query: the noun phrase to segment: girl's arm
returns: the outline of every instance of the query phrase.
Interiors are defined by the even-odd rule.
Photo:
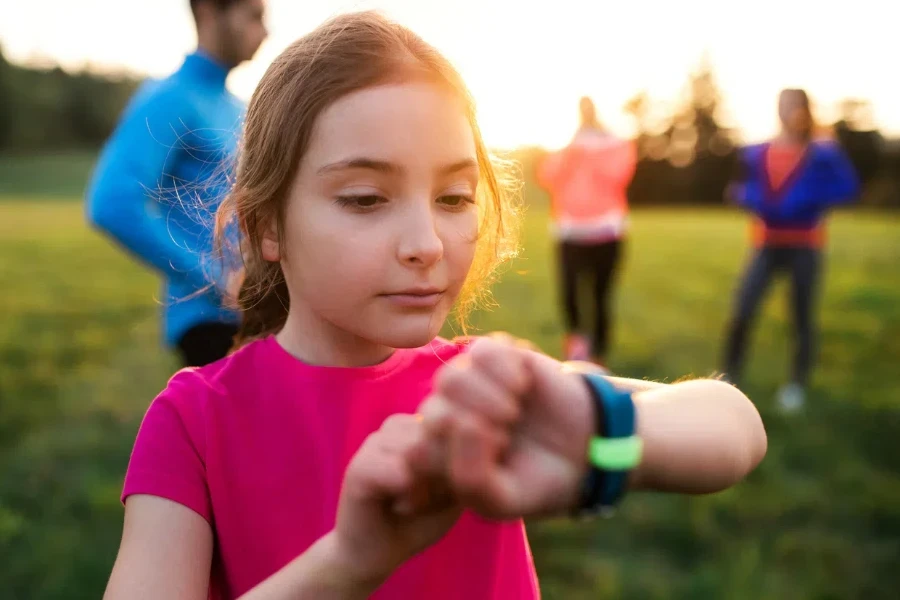
[[[670,384],[606,376],[617,389],[632,392],[637,412],[638,433],[644,442],[643,462],[630,476],[630,488],[681,493],[707,493],[722,490],[743,479],[764,458],[767,448],[767,438],[761,418],[752,402],[738,389],[723,381],[706,379],[699,379]],[[601,370],[584,362],[574,366],[570,363],[567,368],[581,372]]]
[[[103,600],[167,598],[178,600],[201,600],[207,599],[213,543],[211,528],[206,520],[197,513],[178,503],[157,496],[135,495],[126,501],[123,534],[119,550]]]
[[[123,535],[119,551],[104,598],[108,600],[128,599],[133,600],[165,598],[175,600],[207,600],[213,544],[212,531],[207,521],[197,513],[178,503],[157,496],[135,495],[127,498]],[[374,590],[373,585],[366,585],[353,577],[354,570],[332,535],[328,534],[293,561],[242,597],[242,600],[270,600],[315,598],[325,600],[367,598]]]
[[[767,437],[761,418],[751,401],[735,387],[722,381],[698,379],[636,392],[633,396],[637,412],[638,435],[643,439],[643,460],[630,479],[630,487],[635,489],[694,494],[712,493],[723,490],[739,482],[755,468],[767,453]]]
[[[483,339],[441,369],[431,395],[419,409],[435,447],[415,465],[419,471],[444,474],[460,501],[487,518],[549,517],[570,511],[578,501],[589,466],[588,451],[597,431],[591,391],[581,374],[548,356],[501,339]],[[640,390],[631,394],[636,408],[637,433],[644,443],[640,464],[630,473],[630,487],[634,489],[697,494],[716,492],[732,486],[746,476],[764,457],[767,445],[766,431],[754,406],[736,387],[715,379],[685,381],[669,385],[614,379],[616,385]]]
[[[367,582],[355,576],[355,567],[348,554],[343,550],[334,533],[329,533],[321,538],[300,556],[246,594],[241,596],[239,600],[301,600],[306,599],[339,600],[362,599],[369,598],[382,582],[371,580]]]
[[[433,481],[415,476],[411,461],[427,441],[423,422],[411,414],[396,414],[386,418],[379,430],[369,435],[349,463],[344,476],[334,529],[281,569],[242,596],[240,600],[352,600],[368,598],[400,565],[444,536],[461,515],[461,509],[442,487],[436,487]],[[179,503],[151,495],[135,493],[126,499],[125,524],[121,546],[105,596],[106,600],[129,599],[205,600],[208,596],[213,542],[212,528],[203,516]]]

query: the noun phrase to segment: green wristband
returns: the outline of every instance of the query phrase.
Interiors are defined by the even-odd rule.
[[[642,457],[643,443],[642,439],[635,435],[622,438],[607,438],[595,437],[590,440],[588,451],[588,458],[591,464],[604,471],[627,471],[633,469],[639,465]]]

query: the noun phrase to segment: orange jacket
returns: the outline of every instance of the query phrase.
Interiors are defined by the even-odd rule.
[[[636,164],[636,150],[633,143],[596,130],[582,129],[568,146],[549,155],[539,166],[537,174],[539,184],[549,192],[552,202],[552,213],[558,234],[561,238],[585,241],[601,241],[622,236],[627,223],[628,205],[626,191],[634,172]]]

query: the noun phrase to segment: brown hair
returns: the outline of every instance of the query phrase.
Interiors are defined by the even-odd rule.
[[[237,346],[279,330],[286,321],[289,304],[288,290],[279,263],[264,260],[261,249],[262,233],[274,223],[280,243],[284,243],[283,218],[289,191],[309,142],[316,118],[327,106],[348,93],[373,85],[422,76],[451,90],[462,99],[475,139],[480,178],[477,196],[480,218],[475,258],[457,304],[457,320],[465,330],[465,317],[479,301],[487,298],[487,289],[497,266],[516,253],[516,194],[510,185],[514,178],[500,179],[508,165],[490,156],[477,125],[473,102],[458,72],[439,52],[415,34],[375,12],[361,12],[335,17],[289,46],[268,68],[249,102],[234,186],[218,210],[216,225],[217,248],[226,255],[237,255],[240,286],[235,301],[244,318],[236,342]],[[239,249],[230,245],[224,232],[236,226],[240,231]]]

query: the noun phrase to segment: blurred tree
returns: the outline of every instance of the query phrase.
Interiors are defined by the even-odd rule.
[[[708,56],[704,56],[696,70],[690,74],[681,100],[673,111],[665,111],[653,104],[646,92],[642,91],[626,102],[624,109],[635,120],[640,161],[628,194],[633,204],[680,203],[698,203],[713,204],[721,202],[736,156],[734,132],[721,123],[721,94]]]
[[[882,158],[884,150],[884,141],[882,135],[875,129],[871,103],[865,100],[849,98],[842,101],[839,106],[839,117],[832,127],[835,137],[848,154],[862,180],[867,183],[873,180],[882,169]]]
[[[867,100],[856,98],[846,98],[838,104],[838,119],[832,126],[833,135],[847,153],[864,185],[863,203],[878,206],[900,206],[900,150],[896,141],[886,141],[881,133],[876,129],[872,104]]]
[[[704,55],[695,71],[690,75],[681,109],[676,113],[673,123],[669,159],[677,166],[685,168],[685,182],[688,200],[693,203],[716,204],[722,202],[725,188],[737,157],[733,131],[722,124],[722,95],[715,77],[711,60],[708,55]]]
[[[87,72],[72,74],[58,67],[48,68],[30,68],[9,63],[0,51],[0,145],[0,152],[40,152],[79,148],[97,148],[114,128],[118,117],[139,82],[135,77],[109,78]]]

